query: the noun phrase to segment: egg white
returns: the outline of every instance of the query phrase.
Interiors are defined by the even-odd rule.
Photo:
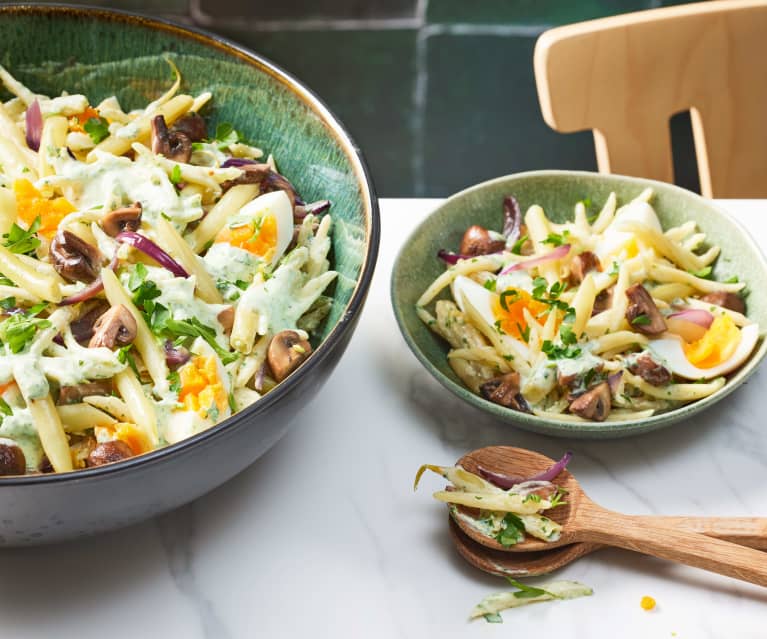
[[[629,242],[636,237],[633,233],[620,230],[621,224],[628,221],[640,223],[661,233],[663,232],[659,219],[651,205],[643,201],[633,201],[618,210],[613,221],[604,232],[595,248],[595,252],[604,266],[610,257],[617,257]]]
[[[274,254],[269,266],[274,266],[283,255],[293,236],[293,209],[286,193],[281,190],[264,194],[256,198],[241,208],[236,217],[237,219],[250,220],[258,220],[270,216],[275,218],[277,229],[277,240]]]
[[[681,338],[675,337],[669,337],[653,340],[649,343],[649,348],[673,374],[689,379],[709,379],[726,374],[741,366],[752,352],[759,338],[759,329],[757,324],[752,324],[741,328],[741,339],[734,353],[725,361],[711,368],[700,368],[692,364],[687,358],[684,352]]]
[[[491,328],[495,326],[496,318],[493,312],[493,304],[500,296],[467,277],[458,275],[452,282],[451,287],[453,298],[461,311],[465,312],[465,303],[470,304]],[[507,334],[508,338],[514,341],[520,351],[525,357],[529,357],[529,347],[523,342]]]

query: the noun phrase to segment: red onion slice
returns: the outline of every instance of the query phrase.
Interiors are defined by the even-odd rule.
[[[43,119],[39,103],[36,98],[29,106],[26,111],[25,117],[26,131],[26,142],[30,149],[37,152],[39,149],[43,128]]]
[[[63,299],[59,304],[63,306],[75,304],[85,301],[94,297],[102,291],[104,287],[101,277],[99,276],[85,288],[71,296]],[[119,262],[116,251],[115,254],[108,267],[113,271],[115,271]]]
[[[512,195],[509,195],[504,198],[503,204],[504,212],[504,217],[503,234],[506,240],[506,245],[511,246],[519,238],[520,234],[522,215],[520,206],[516,198]]]
[[[555,260],[562,259],[569,253],[571,246],[570,244],[563,244],[547,254],[537,258],[522,262],[519,262],[508,267],[501,271],[500,275],[504,275],[519,270],[524,270]]]
[[[182,346],[176,347],[171,340],[167,340],[164,344],[164,350],[166,363],[171,370],[175,370],[189,360],[191,356],[189,350]]]
[[[221,168],[230,168],[235,167],[237,168],[250,165],[256,164],[258,162],[254,159],[229,157],[221,164]]]
[[[182,277],[187,278],[189,275],[184,268],[162,249],[156,244],[148,238],[136,232],[130,231],[123,231],[115,237],[116,241],[128,244],[139,250],[178,277]]]
[[[491,483],[503,489],[509,489],[517,484],[530,481],[551,481],[557,477],[566,467],[574,454],[568,450],[562,458],[546,470],[531,477],[526,478],[498,473],[488,470],[482,467],[478,467],[479,474],[485,479]]]
[[[607,379],[608,384],[612,393],[616,392],[621,379],[623,374],[622,369],[608,376]]]
[[[714,315],[704,309],[685,309],[685,310],[669,315],[668,318],[678,319],[688,321],[708,329],[711,325],[714,319]]]

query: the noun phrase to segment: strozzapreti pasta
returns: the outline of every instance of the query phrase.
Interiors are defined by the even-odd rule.
[[[708,396],[722,388],[727,376],[746,361],[760,339],[759,326],[747,318],[743,284],[734,273],[724,281],[714,281],[711,270],[720,252],[691,221],[664,231],[651,204],[653,195],[650,189],[620,206],[614,193],[590,216],[591,202],[577,202],[572,222],[558,224],[549,219],[541,207],[533,204],[523,215],[514,196],[505,197],[503,233],[474,225],[465,231],[459,252],[439,251],[448,267],[417,300],[417,315],[449,345],[448,362],[456,374],[474,393],[511,409],[566,421],[621,421],[647,417]]]
[[[328,258],[331,247],[329,201],[305,204],[289,181],[278,173],[274,159],[243,140],[231,125],[219,123],[213,133],[198,112],[213,96],[181,94],[181,75],[170,62],[176,77],[171,89],[141,110],[125,112],[114,96],[94,106],[86,96],[65,94],[52,98],[34,93],[0,66],[0,80],[15,97],[0,105],[0,475],[69,471],[122,460],[179,441],[221,421],[256,401],[288,376],[312,353],[311,339],[330,310],[332,300],[323,293],[336,277]]]

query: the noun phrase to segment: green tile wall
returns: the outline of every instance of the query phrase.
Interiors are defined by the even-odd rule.
[[[532,66],[532,51],[537,36],[547,27],[665,5],[680,4],[686,0],[399,0],[283,0],[279,2],[244,0],[90,0],[78,4],[93,4],[166,17],[224,35],[268,57],[304,81],[321,96],[347,126],[367,156],[380,196],[445,196],[475,182],[511,172],[543,168],[595,169],[593,139],[589,132],[561,135],[548,128],[540,116]],[[698,187],[689,117],[682,115],[671,121],[677,182],[689,188]]]

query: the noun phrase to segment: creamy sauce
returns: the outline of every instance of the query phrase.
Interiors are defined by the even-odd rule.
[[[0,425],[0,437],[6,437],[15,441],[23,452],[26,460],[27,470],[38,469],[43,456],[43,450],[29,410],[25,408],[13,408],[13,415],[5,416]]]

